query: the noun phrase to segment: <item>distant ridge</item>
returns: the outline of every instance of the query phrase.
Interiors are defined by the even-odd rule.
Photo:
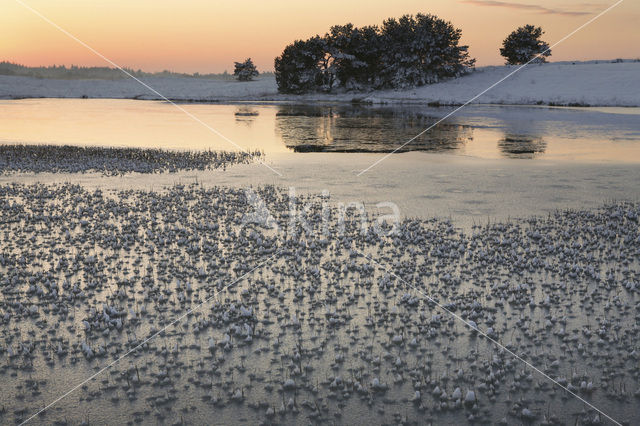
[[[61,79],[65,80],[82,79],[115,80],[130,78],[120,70],[116,68],[104,67],[85,67],[73,65],[67,67],[64,65],[57,65],[34,67],[30,67],[6,61],[0,62],[0,75],[20,76],[47,79]],[[123,68],[132,75],[139,78],[148,77],[165,77],[198,78],[224,80],[233,80],[234,76],[226,72],[222,73],[211,73],[205,74],[195,73],[191,74],[185,73],[179,73],[167,70],[152,73],[125,67]],[[270,71],[260,75],[274,75]]]

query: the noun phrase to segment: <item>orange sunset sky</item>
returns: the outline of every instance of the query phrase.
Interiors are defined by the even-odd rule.
[[[251,57],[261,71],[273,71],[273,58],[280,54],[285,45],[297,39],[325,33],[331,25],[351,22],[358,26],[381,23],[385,17],[397,17],[407,13],[431,13],[450,21],[463,32],[463,43],[470,46],[471,55],[477,59],[477,65],[503,64],[498,49],[505,36],[518,26],[529,23],[542,26],[546,33],[543,39],[552,44],[616,1],[538,1],[444,0],[420,1],[408,0],[378,1],[324,0],[320,1],[246,0],[112,0],[108,1],[52,0],[2,0],[2,12],[0,16],[0,59],[31,66],[56,64],[94,66],[107,66],[103,60],[58,30],[20,3],[27,4],[119,65],[147,71],[210,72],[233,71],[233,61]],[[640,58],[640,0],[627,0],[552,50],[551,61],[626,58]]]

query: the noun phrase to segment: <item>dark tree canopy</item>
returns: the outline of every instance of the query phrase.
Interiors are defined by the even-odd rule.
[[[281,92],[290,93],[301,93],[317,89],[321,87],[326,79],[326,43],[324,39],[317,36],[305,41],[298,40],[286,47],[281,56],[275,59],[275,76],[278,87]]]
[[[409,14],[397,19],[389,19],[384,22],[381,31],[382,45],[384,46],[382,64],[382,71],[385,87],[410,87],[433,83],[447,77],[458,77],[474,64],[476,60],[470,59],[468,52],[468,46],[460,46],[461,30],[454,28],[452,24],[433,15],[418,14],[415,18]]]
[[[235,62],[234,76],[236,76],[239,81],[249,81],[260,74],[252,61],[251,58],[247,58],[244,62]]]
[[[329,54],[333,60],[332,64],[334,68],[335,78],[342,86],[351,89],[358,89],[376,85],[376,77],[379,72],[379,59],[381,52],[379,41],[378,27],[371,26],[356,28],[351,24],[341,25],[333,26],[325,37],[326,42],[329,49]]]
[[[451,24],[432,15],[419,14],[415,16],[406,15],[398,19],[387,19],[381,27],[369,26],[358,28],[350,24],[333,26],[324,37],[317,36],[305,41],[297,41],[287,46],[281,55],[275,59],[275,74],[280,92],[299,93],[310,91],[329,91],[336,86],[354,90],[408,87],[433,83],[442,78],[461,76],[476,62],[468,56],[468,47],[459,45],[461,31]]]
[[[541,27],[536,27],[532,25],[526,25],[517,29],[507,36],[499,53],[506,59],[506,63],[511,65],[520,64],[524,64],[533,60],[536,62],[545,62],[547,57],[551,55],[551,51],[548,44],[540,39],[544,32]]]

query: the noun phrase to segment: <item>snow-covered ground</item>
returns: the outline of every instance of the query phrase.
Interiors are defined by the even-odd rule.
[[[206,100],[210,101],[221,100],[252,99],[274,96],[278,92],[274,78],[268,78],[247,82],[206,79],[171,77],[167,78],[155,77],[141,79],[144,83],[159,93],[156,93],[132,78],[125,78],[118,80],[61,80],[11,76],[0,76],[0,98],[103,98],[126,99],[147,99],[160,100],[162,96],[174,100]]]
[[[473,102],[479,103],[506,104],[544,104],[610,106],[640,106],[640,62],[630,62],[591,61],[587,62],[562,62],[527,66],[506,79]],[[267,101],[350,101],[355,100],[378,103],[414,102],[448,104],[462,104],[502,79],[518,68],[508,66],[480,67],[474,72],[464,77],[410,90],[396,91],[380,91],[365,93],[313,94],[299,96],[278,94],[275,79],[266,77],[252,82],[242,82],[186,78],[148,78],[143,81],[169,99],[189,101],[244,101],[248,100]],[[162,99],[160,96],[132,79],[112,80],[56,80],[9,76],[0,76],[0,98],[103,98]]]
[[[408,91],[383,92],[373,95],[370,99],[377,98],[384,101],[411,100],[449,104],[460,104],[466,102],[502,79],[508,77],[478,98],[475,102],[497,104],[545,104],[607,106],[640,106],[640,62],[609,63],[591,63],[555,63],[527,66],[507,77],[511,73],[517,70],[517,67],[503,66],[478,68],[476,72],[461,78]]]

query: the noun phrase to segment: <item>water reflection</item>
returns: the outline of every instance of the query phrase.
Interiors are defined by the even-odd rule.
[[[325,105],[301,106],[274,104],[183,104],[182,108],[205,122],[210,128],[201,125],[168,103],[145,101],[97,99],[31,99],[24,100],[0,101],[0,143],[50,144],[85,146],[144,147],[168,149],[206,150],[255,149],[271,154],[311,151],[346,152],[391,152],[430,126],[453,109],[418,106]],[[607,110],[477,106],[469,105],[406,146],[401,151],[421,150],[495,159],[522,158],[629,162],[640,163],[640,129],[637,108],[611,113]]]
[[[435,123],[439,119],[417,111],[393,108],[383,109],[348,105],[342,106],[300,106],[284,105],[278,107],[275,124],[276,134],[288,148],[296,152],[391,152],[401,147],[404,143]],[[419,150],[424,151],[435,151],[455,150],[472,140],[473,129],[469,126],[451,123],[440,123],[423,135],[400,149],[399,152]]]
[[[236,122],[249,126],[251,126],[259,114],[258,110],[249,106],[241,106],[236,109],[234,114]]]
[[[498,146],[503,155],[510,158],[533,158],[545,152],[547,145],[545,141],[541,137],[522,135],[505,134],[505,137],[498,141]]]

